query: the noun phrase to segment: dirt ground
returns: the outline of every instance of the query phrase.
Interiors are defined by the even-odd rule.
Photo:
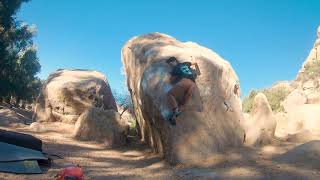
[[[308,166],[308,162],[302,160],[298,163],[293,164],[279,163],[274,158],[301,144],[297,143],[278,140],[274,144],[258,148],[246,147],[232,150],[222,155],[216,155],[203,164],[201,167],[181,165],[172,166],[163,161],[162,158],[151,152],[145,145],[138,143],[131,143],[123,147],[110,149],[93,142],[82,142],[72,139],[69,134],[73,127],[63,126],[54,123],[51,128],[43,132],[35,132],[30,129],[28,125],[24,125],[24,122],[30,122],[30,118],[31,114],[25,113],[24,115],[15,110],[0,106],[0,128],[30,134],[35,136],[43,140],[43,148],[45,153],[61,155],[63,159],[55,159],[52,167],[48,169],[43,169],[45,173],[36,175],[20,175],[5,173],[0,173],[0,179],[27,179],[31,180],[44,179],[55,179],[55,175],[64,167],[71,165],[78,165],[82,167],[84,171],[86,179],[320,179],[320,162],[315,166]]]

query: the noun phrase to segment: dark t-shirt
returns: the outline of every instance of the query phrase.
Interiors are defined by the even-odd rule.
[[[171,73],[172,76],[175,76],[183,78],[187,78],[192,80],[195,81],[195,74],[193,70],[190,66],[191,66],[191,63],[189,62],[182,62],[184,63],[180,63],[176,65],[173,69]]]

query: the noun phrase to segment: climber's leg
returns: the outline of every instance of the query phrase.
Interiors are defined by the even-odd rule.
[[[183,97],[185,93],[185,91],[184,87],[178,85],[178,83],[175,85],[174,85],[172,89],[168,92],[167,97],[168,101],[168,105],[171,111],[169,116],[169,120],[171,123],[171,124],[175,125],[175,118],[181,113],[179,109],[179,107],[181,104]]]

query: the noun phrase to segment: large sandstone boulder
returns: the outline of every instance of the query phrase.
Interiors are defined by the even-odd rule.
[[[121,145],[121,144],[125,143],[125,136],[128,130],[126,125],[120,121],[120,114],[114,110],[103,110],[99,108],[90,108],[83,113],[76,122],[73,134],[74,137],[79,140],[88,140],[102,142],[106,145],[109,146]]]
[[[237,90],[238,78],[230,64],[214,52],[195,43],[189,42],[184,43],[178,41],[170,36],[158,33],[153,33],[135,37],[126,43],[122,50],[122,58],[124,66],[124,70],[127,77],[127,84],[132,97],[135,113],[139,124],[142,140],[147,142],[158,152],[164,155],[167,160],[172,163],[180,162],[193,164],[199,162],[205,161],[208,157],[218,152],[222,152],[230,147],[240,146],[243,142],[244,132],[239,122],[243,119],[240,96],[240,92]],[[171,70],[168,64],[165,63],[166,58],[173,56],[180,60],[185,61],[197,62],[200,68],[202,74],[197,78],[196,83],[198,87],[193,96],[185,111],[178,117],[176,126],[172,127],[169,122],[165,119],[169,112],[167,105],[166,94],[172,87],[169,81],[169,73]],[[202,108],[203,112],[199,112]]]
[[[262,93],[258,93],[255,97],[253,102],[253,106],[248,119],[246,119],[244,123],[246,128],[246,144],[251,145],[259,145],[270,144],[274,139],[275,132],[277,124],[276,120],[274,116],[271,108],[266,96]]]
[[[103,109],[112,109],[117,111],[116,104],[107,81],[104,75],[96,71],[78,70],[58,70],[50,75],[44,84],[37,100],[34,117],[33,116],[34,121],[45,122],[51,122],[56,121],[74,124],[82,112],[92,107],[99,107]]]

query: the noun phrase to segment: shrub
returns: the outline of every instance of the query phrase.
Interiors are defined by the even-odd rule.
[[[318,77],[320,77],[320,61],[318,60],[311,62],[306,65],[305,68],[305,77],[308,79],[314,79]]]
[[[263,89],[263,90],[254,91],[254,90],[250,92],[249,96],[245,97],[243,101],[243,111],[247,113],[250,113],[253,106],[253,102],[256,95],[260,92],[264,93],[266,96],[273,112],[282,112],[284,111],[284,107],[281,104],[289,94],[291,92],[287,89],[278,87],[280,88]]]
[[[270,105],[273,112],[283,112],[284,110],[284,108],[281,103],[282,103],[289,94],[291,92],[287,89],[283,88],[270,88],[272,89],[267,89],[262,91],[266,96],[268,100]]]
[[[253,105],[253,101],[255,96],[256,96],[258,92],[253,90],[253,92],[252,90],[249,94],[249,96],[245,97],[242,104],[243,104],[242,107],[244,112],[246,113],[250,113]]]

